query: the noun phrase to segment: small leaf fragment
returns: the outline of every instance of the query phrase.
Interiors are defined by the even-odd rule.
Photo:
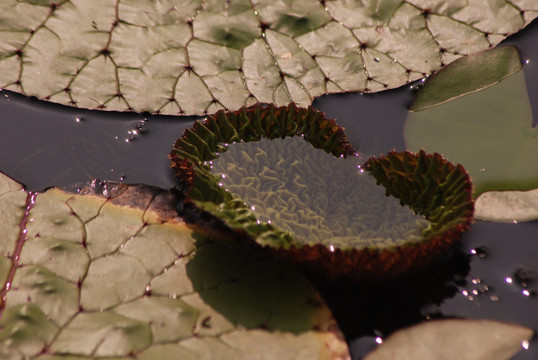
[[[534,331],[525,327],[488,320],[449,319],[450,320],[436,320],[422,323],[396,332],[383,341],[383,344],[366,356],[364,360],[389,360],[396,359],[400,360],[433,359],[446,360],[451,359],[474,360],[507,360],[523,349],[522,343],[531,339]]]
[[[497,191],[485,192],[478,197],[475,202],[475,218],[479,220],[502,222],[520,222],[538,220],[538,189],[534,189],[527,191]]]

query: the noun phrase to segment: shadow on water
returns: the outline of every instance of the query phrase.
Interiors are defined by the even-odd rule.
[[[175,185],[174,178],[167,155],[170,151],[175,140],[192,124],[196,117],[180,117],[144,114],[112,112],[78,109],[37,100],[7,91],[0,91],[0,169],[12,177],[25,184],[29,190],[37,191],[53,186],[62,186],[97,178],[128,183],[143,183],[164,188],[169,188]]]
[[[426,269],[396,278],[382,281],[370,281],[351,282],[347,280],[328,281],[324,279],[308,277],[316,285],[334,313],[341,328],[349,341],[362,336],[377,336],[384,337],[398,329],[435,317],[442,317],[440,313],[432,314],[430,310],[436,308],[442,301],[455,295],[458,291],[458,286],[465,286],[465,278],[469,270],[469,257],[461,251],[457,250],[445,258],[435,262]]]

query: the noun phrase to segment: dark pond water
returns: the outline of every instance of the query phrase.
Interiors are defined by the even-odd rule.
[[[355,360],[377,345],[376,338],[382,338],[397,328],[433,318],[448,317],[487,318],[522,324],[538,330],[538,222],[514,224],[500,224],[477,222],[465,236],[459,249],[449,258],[426,272],[393,282],[378,284],[318,284],[339,318],[350,342]],[[173,142],[193,122],[194,118],[115,113],[80,110],[40,102],[4,90],[0,95],[0,170],[26,185],[31,190],[41,190],[53,186],[64,186],[96,178],[170,188],[176,183],[167,158]],[[402,132],[407,108],[415,92],[408,87],[373,95],[356,94],[321,97],[313,105],[346,128],[347,135],[363,154],[377,155],[393,149],[405,150]],[[538,21],[505,42],[517,45],[525,62],[524,69],[534,114],[534,124],[538,123]],[[538,341],[535,337],[527,350],[519,353],[514,359],[538,359]]]

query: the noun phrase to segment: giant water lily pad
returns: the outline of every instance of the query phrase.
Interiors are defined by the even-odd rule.
[[[0,281],[2,285],[0,308],[0,358],[5,359],[233,359],[349,359],[348,349],[327,307],[311,284],[292,268],[255,251],[214,240],[226,234],[185,223],[175,212],[175,198],[170,192],[144,186],[94,183],[75,194],[54,188],[42,193],[28,193],[16,182],[0,173]]]
[[[432,77],[421,90],[406,120],[404,134],[407,146],[413,150],[424,149],[429,152],[440,152],[451,161],[464,165],[472,177],[475,197],[486,191],[521,190],[529,190],[538,187],[538,133],[532,125],[532,112],[525,84],[525,80],[517,50],[513,47],[501,47],[456,61]],[[443,88],[449,88],[450,94],[438,92]]]
[[[221,109],[235,110],[258,101],[283,105],[293,102],[308,106],[315,97],[328,93],[355,91],[376,91],[397,87],[432,73],[461,56],[489,48],[530,23],[538,14],[538,9],[533,1],[433,1],[373,0],[362,1],[332,0],[323,1],[225,0],[202,1],[198,0],[118,0],[114,1],[58,0],[29,1],[7,0],[0,3],[0,87],[62,104],[93,109],[149,111],[170,114],[200,114]]]
[[[258,106],[229,113],[221,111],[203,121],[198,121],[179,138],[171,154],[172,163],[186,187],[187,201],[223,220],[229,227],[245,234],[256,243],[293,260],[306,267],[320,269],[332,276],[375,277],[395,276],[406,270],[423,266],[450,246],[468,226],[473,210],[468,176],[461,166],[454,166],[437,155],[402,153],[391,153],[385,157],[363,161],[353,150],[340,127],[311,108]]]

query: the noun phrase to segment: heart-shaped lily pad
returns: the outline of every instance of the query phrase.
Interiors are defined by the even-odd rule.
[[[308,269],[321,269],[333,276],[372,277],[396,276],[406,270],[423,266],[448,248],[468,226],[472,215],[471,184],[464,169],[447,162],[438,154],[391,153],[379,159],[370,159],[364,165],[360,155],[354,152],[342,129],[313,109],[290,107],[259,106],[230,113],[222,111],[187,130],[177,141],[171,155],[173,165],[186,185],[187,201],[224,221],[229,227],[244,233],[255,242],[297,262]]]

